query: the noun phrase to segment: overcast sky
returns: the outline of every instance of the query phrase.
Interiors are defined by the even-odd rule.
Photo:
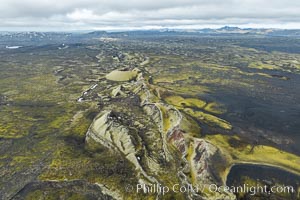
[[[196,0],[0,0],[0,30],[23,30],[27,31],[34,30],[54,31],[75,30],[94,30],[144,29],[167,28],[201,28],[208,27],[215,28],[227,25],[243,27],[290,28],[300,28],[300,0]]]

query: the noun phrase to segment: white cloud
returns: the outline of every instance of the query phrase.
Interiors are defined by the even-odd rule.
[[[175,27],[211,27],[227,25],[232,25],[258,27],[265,26],[289,28],[300,28],[299,24],[300,20],[300,1],[270,0],[126,0],[67,0],[0,0],[0,26],[2,30],[21,27],[26,28],[48,29],[53,30],[57,28],[69,30],[72,29],[105,29],[110,28],[114,29],[118,28]]]

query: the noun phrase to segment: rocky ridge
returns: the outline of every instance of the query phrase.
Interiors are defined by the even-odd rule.
[[[139,108],[145,116],[150,117],[156,128],[156,130],[147,129],[149,130],[138,131],[138,126],[139,122],[135,122],[133,126],[128,126],[117,112],[106,108],[95,118],[86,135],[86,142],[88,146],[102,145],[115,152],[122,154],[135,166],[140,183],[149,184],[163,184],[159,176],[159,171],[163,169],[162,163],[170,163],[176,166],[180,185],[191,185],[196,188],[197,186],[204,189],[200,191],[191,191],[186,195],[190,199],[235,199],[234,194],[223,192],[205,192],[209,184],[215,184],[221,186],[225,184],[219,169],[223,163],[216,163],[214,158],[223,158],[224,162],[226,161],[218,147],[199,137],[199,126],[173,106],[163,102],[160,97],[162,90],[149,83],[147,73],[137,69],[132,70],[137,73],[134,81],[122,83],[111,90],[111,98],[129,98],[135,95],[139,97]],[[180,156],[181,165],[175,165],[178,156]],[[159,200],[160,193],[156,196]],[[149,147],[154,144],[156,147]]]

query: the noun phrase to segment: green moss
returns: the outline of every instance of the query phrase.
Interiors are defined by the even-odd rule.
[[[300,157],[296,155],[286,152],[282,151],[270,146],[266,146],[262,145],[258,146],[253,149],[250,144],[241,146],[237,148],[229,143],[232,137],[218,134],[219,135],[206,135],[206,139],[215,145],[219,147],[226,156],[229,161],[229,165],[236,163],[255,163],[276,166],[300,175]],[[235,137],[236,140],[240,140],[236,135]]]
[[[16,125],[13,123],[3,123],[3,121],[0,125],[0,137],[3,138],[20,138],[26,135],[28,135],[29,132],[28,131],[30,125],[22,124],[24,125]]]
[[[183,113],[182,112],[183,117],[179,128],[185,132],[190,134],[192,136],[196,137],[200,137],[201,135],[201,128],[193,118]]]
[[[176,83],[174,82],[186,80],[188,79],[190,75],[188,74],[167,74],[169,75],[165,74],[167,75],[160,75],[154,79],[154,82],[155,84],[160,83]]]
[[[24,165],[28,165],[29,167],[32,163],[33,165],[33,163],[35,159],[36,158],[32,156],[28,156],[24,155],[26,156],[15,156],[12,158],[12,162],[10,163],[11,165],[20,164],[22,163]]]
[[[163,105],[159,105],[158,103],[158,106],[162,114],[163,126],[163,132],[165,132],[166,133],[171,127],[173,120],[169,115],[171,113],[167,112],[167,110]]]
[[[70,116],[66,115],[62,116],[59,116],[54,119],[50,124],[50,127],[53,128],[58,128],[56,129],[63,127],[63,124],[70,120]]]
[[[180,96],[169,96],[164,99],[168,104],[169,104],[173,105],[177,107],[182,107],[181,101],[182,103],[184,100],[184,98]]]
[[[233,129],[232,128],[231,124],[228,122],[224,120],[210,114],[205,113],[201,111],[194,111],[193,109],[187,108],[183,111],[190,115],[194,117],[200,121],[205,123],[211,126],[217,126],[224,129],[229,130]]]
[[[88,197],[85,195],[74,192],[69,191],[65,191],[64,189],[49,189],[45,190],[35,190],[31,192],[30,192],[26,195],[25,200],[35,200],[39,199],[50,200],[62,199],[71,200],[88,200]]]
[[[211,113],[218,114],[222,114],[226,112],[226,111],[225,107],[215,102],[211,102],[209,103],[205,106],[204,110],[209,112]]]
[[[82,136],[80,137],[85,137],[85,135],[92,121],[92,119],[89,119],[85,116],[83,116],[79,118],[74,122],[72,122],[70,130],[70,133],[71,131],[73,135]]]
[[[44,196],[43,191],[39,190],[34,190],[36,191],[30,192],[30,193],[26,195],[25,200],[30,200],[37,199],[35,200],[39,199],[43,199]]]
[[[188,99],[184,99],[186,100],[180,104],[182,104],[188,106],[186,107],[190,107],[203,108],[206,104],[206,102],[202,100],[193,98],[186,98]]]
[[[168,103],[180,108],[186,107],[190,107],[203,108],[206,104],[206,102],[202,100],[194,98],[184,98],[180,96],[169,96],[165,98],[165,101]]]
[[[265,69],[270,70],[280,69],[281,68],[275,65],[267,64],[265,64],[261,62],[253,62],[248,65],[249,68],[261,69]]]
[[[86,148],[82,146],[78,147],[73,145],[67,145],[64,143],[57,143],[56,146],[56,150],[53,154],[52,161],[43,173],[38,176],[39,180],[47,181],[52,180],[62,181],[71,180],[85,180],[91,183],[98,183],[105,184],[109,188],[113,190],[117,190],[124,194],[126,193],[125,188],[119,186],[124,185],[130,184],[134,185],[138,182],[136,179],[136,174],[133,165],[128,161],[123,159],[120,154],[115,154],[103,148],[101,150],[93,151],[85,149]],[[136,199],[135,197],[131,197],[131,194],[128,194],[128,199]]]

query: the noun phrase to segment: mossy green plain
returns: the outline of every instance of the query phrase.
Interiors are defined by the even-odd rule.
[[[138,66],[146,72],[143,76],[153,80],[151,91],[156,94],[152,100],[156,103],[164,103],[172,105],[184,115],[186,120],[180,129],[189,130],[193,136],[203,138],[218,147],[228,161],[226,168],[221,172],[225,178],[231,165],[237,163],[255,163],[279,167],[297,174],[300,173],[299,155],[288,146],[299,144],[288,129],[298,122],[290,106],[297,104],[298,94],[295,88],[299,85],[300,54],[280,52],[269,52],[237,45],[239,38],[233,46],[226,38],[215,39],[216,48],[206,44],[206,40],[198,38],[195,44],[179,36],[182,41],[175,41],[176,37],[167,42],[163,39],[151,38],[147,40],[120,36],[119,40],[107,42],[91,39],[89,45],[82,41],[62,50],[57,49],[58,44],[27,47],[16,51],[1,50],[0,97],[5,96],[5,103],[0,102],[0,175],[0,185],[8,199],[30,183],[35,181],[48,182],[46,181],[70,182],[76,180],[83,180],[92,184],[99,183],[119,193],[126,199],[136,199],[140,198],[155,199],[155,194],[145,195],[125,192],[125,185],[137,183],[135,167],[121,156],[102,147],[92,150],[87,147],[85,140],[86,133],[95,116],[104,109],[113,109],[121,113],[128,113],[148,122],[147,126],[154,129],[153,121],[144,117],[138,109],[139,102],[134,99],[136,94],[132,94],[133,98],[110,98],[111,89],[124,82],[135,80],[137,73],[133,71],[119,71],[125,68],[132,70]],[[257,137],[251,140],[235,130],[250,126],[250,120],[255,120],[257,110],[253,109],[248,98],[255,95],[255,100],[260,100],[280,111],[283,119],[287,118],[294,123],[282,122],[287,127],[280,137],[269,127],[262,129],[266,135],[262,135],[264,144],[259,142],[251,154],[252,145]],[[58,189],[51,191],[40,189],[28,193],[25,199],[51,198],[88,199],[85,195],[76,193],[66,194],[64,190]],[[156,177],[161,177],[163,184],[170,186],[179,181],[175,169],[181,163],[175,163],[171,165],[166,165]],[[245,96],[244,104],[248,106],[249,113],[243,113],[242,108],[234,113],[228,105],[228,99],[232,94],[232,99]],[[168,130],[173,122],[167,117],[171,114],[164,111],[164,131]],[[171,193],[163,199],[185,199],[184,195]],[[147,140],[147,148],[153,150],[152,140]],[[110,72],[118,72],[111,74],[114,78],[105,78]],[[233,139],[239,144],[234,146],[229,142]],[[94,84],[99,84],[95,89],[88,91]],[[233,116],[237,116],[241,121],[233,121]],[[267,118],[259,118],[255,121],[262,121]],[[77,101],[82,95],[83,101]],[[99,97],[99,93],[106,96]],[[119,52],[123,55],[118,57]],[[292,77],[287,79],[282,77]]]

